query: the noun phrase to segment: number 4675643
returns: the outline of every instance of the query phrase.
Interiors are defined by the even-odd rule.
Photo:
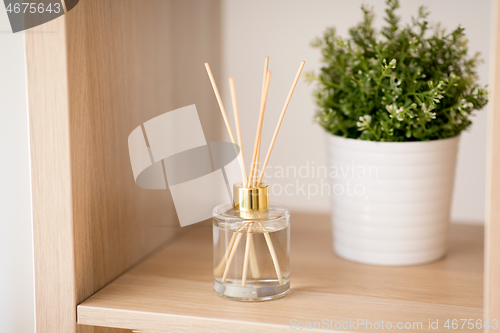
[[[9,13],[15,12],[13,13],[42,13],[47,12],[52,13],[52,12],[56,13],[60,13],[61,9],[61,3],[49,3],[45,7],[43,3],[26,3],[9,3],[5,10]]]
[[[487,328],[498,329],[498,319],[491,320],[491,326],[489,320],[485,320],[484,325],[481,319],[473,320],[475,319],[451,319],[453,320],[448,319],[443,326],[448,329],[478,329]]]

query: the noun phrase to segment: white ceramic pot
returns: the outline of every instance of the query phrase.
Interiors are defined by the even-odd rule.
[[[410,265],[426,263],[440,259],[446,254],[449,223],[459,136],[449,139],[420,142],[377,142],[349,139],[327,134],[328,167],[331,190],[334,250],[340,257],[357,262],[378,265]]]

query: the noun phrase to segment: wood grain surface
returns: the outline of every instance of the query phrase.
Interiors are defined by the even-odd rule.
[[[26,49],[31,160],[34,249],[36,327],[38,332],[74,332],[76,325],[74,321],[75,313],[74,306],[77,302],[74,285],[75,276],[73,246],[71,167],[69,133],[69,100],[67,92],[68,86],[66,68],[65,27],[64,20],[56,19],[33,29],[36,33],[25,34]]]
[[[146,1],[120,0],[84,0],[62,17],[30,30],[26,37],[32,159],[36,286],[37,332],[48,333],[94,332],[92,327],[76,326],[76,305],[110,282],[174,236],[179,228],[169,191],[143,190],[135,185],[128,153],[128,136],[132,130],[146,121],[165,112],[191,104],[197,105],[207,141],[220,141],[220,117],[202,64],[208,60],[213,64],[215,75],[219,75],[220,65],[219,1],[150,0]],[[106,332],[100,328],[95,331]]]
[[[446,319],[470,318],[475,320],[482,318],[483,288],[483,228],[478,226],[453,225],[450,234],[450,252],[444,260],[425,265],[404,267],[385,267],[356,264],[339,258],[333,253],[329,218],[321,215],[299,214],[292,213],[291,266],[292,293],[280,300],[258,303],[245,303],[230,301],[217,296],[213,291],[212,272],[212,229],[210,224],[197,225],[187,228],[173,244],[166,247],[141,265],[128,272],[78,306],[78,320],[79,324],[127,328],[155,332],[178,331],[204,332],[290,331],[290,320],[295,319],[300,322],[330,320],[334,323],[362,319],[374,322],[422,322],[422,331],[436,331],[428,328],[428,319],[440,321],[440,331],[449,331],[443,327]]]
[[[487,188],[487,203],[486,224],[485,228],[486,234],[485,289],[485,318],[495,318],[500,320],[500,0],[494,0],[492,3],[492,47],[490,86],[489,119],[489,134]]]

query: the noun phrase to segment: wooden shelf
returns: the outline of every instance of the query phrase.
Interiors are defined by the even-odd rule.
[[[329,218],[323,215],[292,214],[291,293],[282,299],[268,302],[246,303],[230,301],[217,296],[212,289],[212,230],[210,224],[205,223],[188,227],[170,244],[108,285],[78,306],[78,324],[133,329],[158,332],[173,331],[212,331],[221,332],[290,331],[290,321],[294,319],[305,324],[309,322],[320,322],[325,319],[338,322],[361,319],[375,323],[422,322],[422,331],[450,331],[443,327],[446,319],[482,319],[483,293],[483,228],[478,226],[452,225],[450,232],[450,248],[448,256],[443,260],[431,264],[407,267],[381,267],[357,264],[341,259],[334,255],[331,244],[331,230]],[[429,320],[439,320],[439,330],[430,330],[428,326]],[[365,325],[357,331],[365,331]]]

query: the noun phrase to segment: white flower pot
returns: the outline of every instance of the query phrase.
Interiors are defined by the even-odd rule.
[[[348,260],[367,264],[382,265],[410,265],[426,263],[440,259],[446,254],[449,223],[459,137],[441,140],[418,142],[377,142],[349,139],[327,134],[328,167],[331,191],[334,250],[337,255]]]

